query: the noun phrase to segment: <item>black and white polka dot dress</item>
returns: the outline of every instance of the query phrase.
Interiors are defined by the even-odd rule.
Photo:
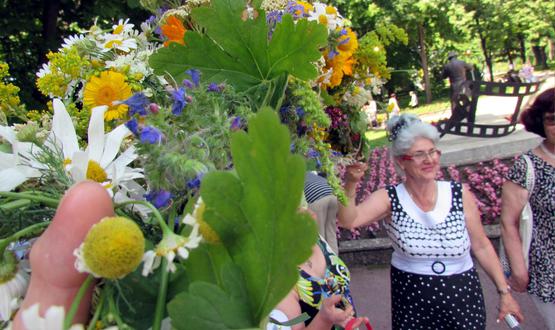
[[[466,227],[462,203],[462,187],[459,183],[438,181],[438,197],[435,208],[428,212],[422,211],[412,200],[403,184],[387,187],[392,209],[391,222],[386,223],[386,229],[394,247],[391,271],[392,309],[392,329],[485,329],[486,317],[481,285],[470,255],[470,241]]]

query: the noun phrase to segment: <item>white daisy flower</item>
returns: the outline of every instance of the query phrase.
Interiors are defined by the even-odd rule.
[[[309,13],[308,21],[316,21],[327,26],[328,30],[333,31],[339,27],[343,27],[343,19],[338,13],[336,8],[322,3],[313,3],[314,10]]]
[[[18,263],[13,253],[6,250],[3,262],[6,264],[2,266],[4,269],[13,267],[13,274],[0,274],[0,321],[10,321],[12,314],[19,306],[20,298],[23,297],[27,289],[29,281],[29,266],[27,261],[21,261]],[[10,260],[6,260],[6,254],[11,254],[7,257]]]
[[[64,105],[59,99],[55,99],[53,103],[54,111],[52,122],[52,132],[45,144],[53,150],[61,150],[68,170],[75,183],[88,179],[101,183],[113,196],[113,188],[123,185],[128,181],[144,177],[141,169],[132,168],[127,166],[138,157],[132,145],[117,156],[124,138],[132,134],[125,125],[121,125],[108,133],[104,134],[104,113],[108,107],[102,106],[93,108],[88,129],[88,145],[85,151],[79,149],[77,135],[70,116],[67,112]]]
[[[106,34],[100,46],[103,52],[107,52],[113,49],[119,50],[128,53],[132,50],[137,49],[137,43],[135,39],[131,38],[121,35],[110,35]]]
[[[85,36],[83,35],[72,35],[68,37],[63,39],[63,43],[62,44],[60,49],[59,47],[59,51],[63,50],[61,49],[69,48],[85,39]]]
[[[113,30],[112,34],[115,35],[128,35],[132,33],[133,31],[134,24],[129,24],[129,19],[119,19],[118,24],[112,26]]]
[[[45,63],[43,63],[41,68],[36,74],[37,77],[40,78],[41,78],[49,74],[51,74],[51,70],[49,65]]]
[[[33,330],[64,330],[64,326],[65,312],[63,307],[59,306],[52,306],[47,309],[43,318],[39,313],[39,304],[35,304],[30,307],[22,312],[22,320],[24,325],[26,329]],[[74,324],[68,330],[82,330],[84,329],[83,325],[79,324]]]
[[[0,191],[10,191],[31,178],[35,178],[40,176],[40,172],[35,168],[32,167],[25,163],[25,159],[33,158],[32,152],[34,144],[27,142],[21,142],[17,140],[15,131],[13,127],[4,126],[0,126],[0,137],[2,138],[11,144],[11,153],[0,151]]]
[[[174,273],[176,269],[174,262],[175,257],[178,256],[184,260],[188,258],[190,249],[191,250],[198,247],[203,237],[199,233],[199,225],[195,223],[191,232],[187,238],[169,231],[164,232],[163,238],[154,250],[147,251],[143,256],[143,262],[144,262],[142,274],[143,276],[147,276],[160,266],[162,257],[166,258],[168,262],[167,266],[167,270]]]

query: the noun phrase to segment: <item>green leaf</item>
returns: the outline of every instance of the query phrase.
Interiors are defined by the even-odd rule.
[[[222,269],[222,288],[211,283],[201,282],[194,282],[189,288],[188,292],[184,292],[178,295],[173,301],[168,304],[168,310],[172,318],[172,326],[178,329],[241,329],[250,328],[252,323],[249,307],[246,303],[248,296],[244,285],[245,281],[241,275],[241,271],[231,263],[227,263]]]
[[[267,104],[276,107],[283,96],[288,74],[306,80],[315,78],[318,72],[312,63],[322,57],[319,49],[326,44],[327,32],[324,26],[312,21],[300,20],[295,23],[290,15],[284,15],[281,22],[277,24],[269,42],[265,13],[259,9],[259,16],[253,19],[241,20],[242,14],[246,7],[245,1],[231,0],[212,0],[210,7],[200,7],[193,10],[191,14],[193,21],[205,32],[187,31],[185,35],[185,45],[173,43],[168,47],[161,49],[150,57],[150,64],[157,74],[171,74],[177,82],[186,78],[185,71],[191,68],[199,69],[207,81],[230,83],[238,92],[245,92],[258,107]]]
[[[206,175],[201,185],[201,195],[206,205],[204,219],[218,235],[231,260],[223,258],[211,258],[211,266],[221,274],[219,280],[195,281],[189,286],[188,292],[179,294],[168,306],[173,325],[180,329],[233,329],[258,327],[276,305],[282,300],[295,284],[298,277],[297,265],[308,258],[317,236],[315,222],[310,216],[296,212],[300,204],[305,172],[304,161],[300,156],[291,154],[289,150],[290,140],[287,128],[280,124],[277,114],[265,108],[249,121],[249,132],[236,132],[232,139],[232,154],[236,172],[213,172]],[[186,267],[195,267],[192,263]]]

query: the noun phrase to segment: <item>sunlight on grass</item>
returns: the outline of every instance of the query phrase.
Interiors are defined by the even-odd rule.
[[[381,129],[376,129],[378,130],[373,130],[365,132],[365,137],[368,142],[368,145],[370,149],[388,145],[389,142],[387,138],[386,131]]]

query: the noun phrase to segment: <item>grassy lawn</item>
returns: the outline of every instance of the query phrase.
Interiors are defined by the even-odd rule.
[[[365,133],[365,137],[368,142],[369,148],[372,149],[383,146],[388,145],[389,142],[386,135],[386,131],[383,129],[376,129],[374,130],[368,131]]]

